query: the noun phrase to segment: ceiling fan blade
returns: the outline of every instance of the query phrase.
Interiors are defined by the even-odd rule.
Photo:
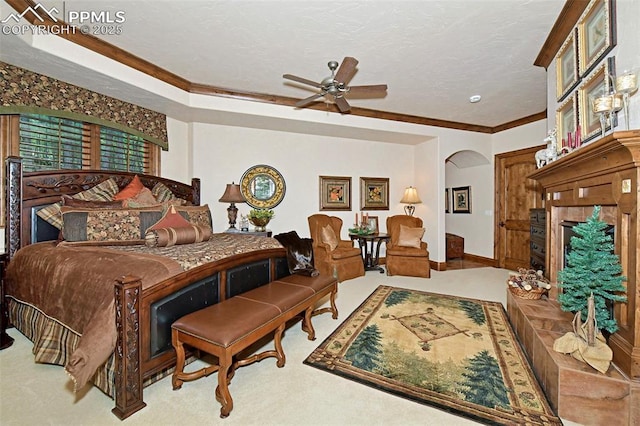
[[[338,69],[334,78],[337,82],[342,83],[346,83],[353,75],[358,62],[359,61],[352,57],[345,57]]]
[[[350,106],[346,99],[344,97],[340,96],[339,97],[335,97],[335,103],[340,111],[340,112],[344,113],[350,111]]]
[[[349,87],[348,93],[353,94],[375,94],[387,91],[387,84],[381,84],[379,85],[369,85],[353,86]]]
[[[309,85],[319,88],[322,88],[321,84],[307,79],[289,74],[285,74],[284,73],[283,78]]]
[[[320,97],[324,96],[324,92],[322,92],[313,95],[307,98],[301,100],[296,103],[295,106],[297,108],[301,108],[311,103],[316,99]]]

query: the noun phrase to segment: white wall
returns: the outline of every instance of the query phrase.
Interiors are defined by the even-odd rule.
[[[193,175],[202,179],[202,202],[210,206],[214,221],[214,230],[220,232],[228,227],[227,204],[218,202],[228,182],[239,182],[246,169],[258,164],[267,164],[277,169],[284,177],[286,184],[286,195],[281,204],[275,208],[276,217],[268,227],[275,233],[295,230],[302,236],[309,236],[307,216],[319,212],[319,175],[350,176],[352,180],[352,211],[329,211],[325,213],[340,217],[344,221],[342,237],[347,239],[347,228],[353,223],[355,212],[360,211],[359,177],[388,177],[390,181],[390,209],[386,211],[369,211],[370,215],[378,215],[381,232],[386,230],[386,217],[395,214],[403,214],[403,206],[399,201],[406,187],[411,185],[417,187],[423,203],[417,205],[415,215],[423,219],[426,230],[424,240],[428,243],[432,261],[445,261],[445,231],[465,236],[466,252],[489,258],[493,258],[493,167],[492,152],[496,143],[504,150],[519,149],[529,141],[533,146],[539,144],[546,130],[545,124],[535,123],[510,131],[511,137],[502,134],[492,135],[438,128],[439,137],[417,145],[406,145],[230,126],[201,123],[184,123],[171,119],[169,123],[171,141],[169,153],[163,154],[163,175],[188,182]],[[445,222],[443,191],[446,186],[472,186],[472,215],[448,215]],[[487,159],[487,165],[466,169],[449,175],[444,166],[446,158],[457,151],[474,149]],[[238,204],[239,212],[245,215],[249,209],[248,205]]]
[[[268,227],[275,233],[295,230],[302,236],[309,236],[307,216],[319,212],[319,175],[351,177],[351,201],[352,211],[330,211],[326,213],[340,217],[344,221],[342,237],[347,238],[347,228],[354,223],[355,212],[360,211],[359,177],[388,177],[390,181],[389,195],[390,211],[369,211],[369,215],[378,215],[381,230],[386,230],[384,222],[388,214],[403,212],[399,201],[405,186],[413,184],[413,146],[355,140],[247,128],[195,123],[193,127],[193,173],[202,179],[202,202],[210,205],[214,220],[214,230],[222,231],[228,227],[227,204],[218,202],[225,189],[225,185],[234,181],[238,184],[246,169],[258,164],[267,164],[277,169],[284,177],[286,184],[286,194],[282,202],[275,209],[276,216]],[[238,204],[239,213],[246,214],[250,208],[247,204]]]

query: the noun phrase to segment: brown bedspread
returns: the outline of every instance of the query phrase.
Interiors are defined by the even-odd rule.
[[[282,246],[272,238],[215,234],[211,240],[202,243],[151,249],[141,246],[115,246],[103,247],[68,245],[50,242],[28,245],[17,252],[7,268],[6,295],[24,303],[30,304],[82,336],[79,344],[71,356],[65,368],[74,381],[77,389],[85,385],[99,366],[105,362],[113,351],[116,339],[114,299],[114,281],[123,276],[133,274],[142,278],[143,290],[186,270],[236,254]]]

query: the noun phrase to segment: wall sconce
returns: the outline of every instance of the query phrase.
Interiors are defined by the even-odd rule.
[[[404,194],[400,202],[408,205],[404,207],[405,215],[413,216],[415,208],[414,204],[417,204],[422,202],[419,197],[416,188],[409,186],[405,190]]]
[[[237,215],[238,210],[234,203],[243,203],[246,201],[242,194],[240,189],[240,185],[232,182],[232,184],[227,184],[225,191],[221,198],[220,197],[219,202],[231,203],[227,209],[229,222],[229,228],[224,232],[240,232],[235,226]]]
[[[626,130],[630,130],[629,101],[629,97],[633,95],[638,89],[638,70],[633,70],[629,71],[626,71],[615,79],[615,89],[617,93],[621,93],[623,97],[623,103],[625,114]]]

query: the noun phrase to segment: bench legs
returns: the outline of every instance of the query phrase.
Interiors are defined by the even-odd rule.
[[[274,350],[265,351],[244,359],[234,361],[233,347],[223,348],[219,346],[198,347],[197,341],[193,341],[173,328],[172,333],[173,344],[177,355],[176,369],[172,377],[173,390],[180,389],[184,381],[191,381],[218,371],[218,385],[215,391],[216,400],[221,404],[220,417],[224,418],[228,417],[233,408],[233,400],[229,390],[229,386],[237,367],[248,365],[268,357],[273,357],[277,359],[276,365],[280,368],[284,367],[286,360],[282,345],[282,338],[286,323],[282,322],[275,331],[274,338]],[[207,367],[188,373],[184,373],[185,359],[185,351],[181,335],[188,339],[188,344],[218,357],[218,364]]]
[[[315,331],[312,324],[311,317],[328,312],[332,312],[332,318],[337,320],[338,316],[338,311],[335,302],[336,295],[336,291],[332,291],[330,294],[330,307],[327,307],[314,310],[314,306],[311,306],[306,309],[304,313],[304,317],[302,323],[302,330],[308,333],[308,340],[315,340]]]

